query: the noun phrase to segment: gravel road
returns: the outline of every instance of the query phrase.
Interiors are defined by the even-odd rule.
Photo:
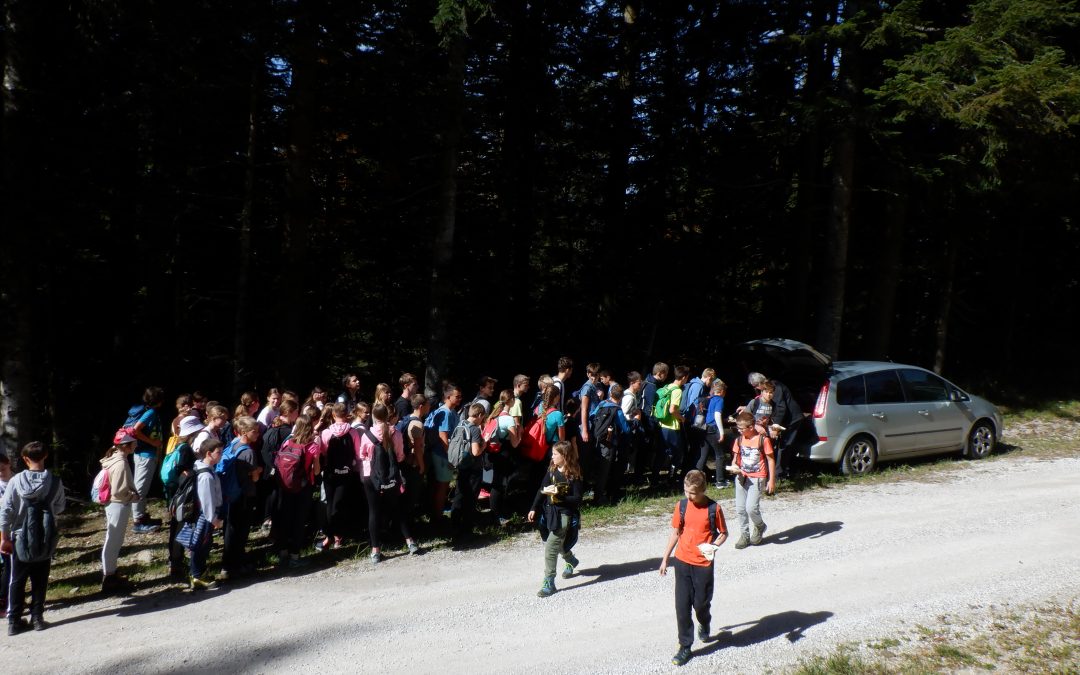
[[[187,672],[197,670],[244,672],[370,672],[403,669],[418,672],[494,671],[632,673],[673,671],[669,661],[676,648],[672,577],[656,573],[671,514],[656,512],[625,526],[582,532],[576,552],[582,563],[578,577],[558,581],[559,592],[548,600],[534,597],[542,577],[542,551],[536,535],[470,552],[435,551],[419,557],[398,556],[375,567],[364,559],[320,572],[230,588],[192,598],[182,593],[89,602],[47,613],[51,629],[0,640],[6,671],[24,673]],[[697,643],[685,672],[779,672],[841,643],[897,636],[945,615],[975,614],[993,605],[1067,601],[1080,596],[1080,458],[1034,460],[1017,456],[986,463],[973,462],[925,481],[845,486],[771,498],[762,505],[769,529],[763,546],[736,551],[729,542],[717,554],[712,643]],[[735,522],[733,503],[721,502],[730,524]]]

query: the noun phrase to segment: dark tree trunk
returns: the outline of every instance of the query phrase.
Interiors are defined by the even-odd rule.
[[[289,92],[289,142],[288,146],[287,203],[283,224],[282,259],[289,273],[284,285],[286,306],[298,311],[305,303],[310,266],[308,241],[315,216],[313,149],[318,112],[315,89],[317,40],[313,26],[313,19],[305,3],[299,3],[290,47],[291,81]],[[304,376],[308,351],[303,334],[303,322],[285,320],[280,326],[278,357],[284,382],[295,388]]]
[[[844,128],[839,130],[833,147],[832,186],[832,196],[826,238],[826,253],[823,269],[823,287],[818,315],[818,333],[817,348],[834,358],[838,357],[842,328],[848,251],[853,193],[855,146],[854,129]]]
[[[251,385],[248,366],[249,328],[252,316],[250,309],[250,293],[253,247],[253,225],[255,198],[256,168],[256,151],[260,68],[256,67],[251,76],[245,159],[244,187],[242,208],[239,217],[239,256],[235,266],[236,301],[234,331],[234,366],[233,395],[238,396],[242,390]]]
[[[505,139],[503,149],[504,180],[501,190],[503,196],[502,229],[497,241],[510,247],[509,267],[496,270],[499,275],[506,274],[509,278],[499,286],[508,290],[507,298],[511,304],[523,306],[528,300],[530,287],[530,252],[535,232],[534,195],[536,147],[537,97],[544,87],[543,80],[544,54],[538,52],[538,17],[544,6],[522,0],[508,3],[510,25],[508,90],[506,106]]]
[[[448,51],[448,67],[445,83],[446,102],[439,174],[439,216],[436,235],[433,246],[433,255],[429,317],[429,336],[425,374],[425,389],[430,394],[442,395],[441,381],[447,370],[449,308],[453,295],[453,259],[457,205],[457,175],[458,153],[462,135],[464,100],[465,44],[463,36],[456,36],[451,39]]]
[[[940,289],[941,295],[939,300],[935,322],[935,348],[933,366],[933,371],[940,375],[944,371],[949,321],[953,299],[955,271],[958,247],[953,234],[946,231],[942,233],[946,240],[946,252],[944,266],[943,282]]]
[[[895,179],[892,186],[895,191],[888,199],[882,222],[880,243],[875,252],[876,261],[873,267],[876,273],[869,301],[869,335],[867,349],[870,358],[888,358],[890,354],[892,330],[895,317],[896,295],[900,279],[907,214],[908,199],[905,180]],[[893,173],[899,173],[902,169],[896,168]]]
[[[35,164],[30,158],[34,115],[30,94],[33,90],[34,38],[44,17],[38,16],[39,3],[28,0],[10,0],[4,4],[3,57],[3,116],[2,143],[3,183],[0,189],[0,201],[4,206],[4,234],[0,250],[0,375],[0,449],[17,463],[19,448],[34,437],[36,420],[32,387],[36,370],[34,305],[36,257],[32,248],[35,226],[29,207],[34,180],[26,174]]]
[[[599,269],[607,271],[618,269],[624,265],[628,255],[633,255],[627,248],[634,240],[626,234],[626,192],[629,180],[629,159],[633,136],[633,99],[635,87],[635,76],[640,64],[640,44],[637,19],[640,8],[640,2],[623,2],[623,20],[620,26],[618,50],[619,67],[612,96],[609,137],[611,141],[608,156],[608,171],[604,183],[603,203],[604,213],[604,246],[599,247],[604,257]],[[616,307],[622,287],[617,287],[608,280],[601,280],[597,287],[602,289],[600,316],[611,321],[620,314]]]

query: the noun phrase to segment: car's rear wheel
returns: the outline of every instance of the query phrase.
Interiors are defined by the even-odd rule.
[[[982,459],[990,455],[994,449],[996,442],[994,430],[991,424],[984,420],[976,423],[972,428],[968,436],[965,454],[969,459]]]
[[[877,456],[876,444],[873,439],[867,436],[857,436],[849,441],[842,456],[840,467],[843,474],[851,476],[864,475],[873,471],[876,466]]]

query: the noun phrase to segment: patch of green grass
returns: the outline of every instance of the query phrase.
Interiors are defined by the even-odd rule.
[[[987,609],[986,615],[966,618],[939,617],[939,623],[933,626],[915,625],[911,641],[887,638],[866,645],[872,652],[865,655],[851,645],[841,645],[830,652],[805,659],[791,672],[801,675],[895,673],[915,674],[979,670],[1010,672],[1080,673],[1080,613],[1077,598],[1066,604],[1050,604],[1038,607]]]

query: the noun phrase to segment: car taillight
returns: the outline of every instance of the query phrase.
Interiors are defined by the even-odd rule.
[[[816,419],[824,418],[826,410],[830,383],[826,380],[821,389],[817,398],[814,409],[813,416]]]

